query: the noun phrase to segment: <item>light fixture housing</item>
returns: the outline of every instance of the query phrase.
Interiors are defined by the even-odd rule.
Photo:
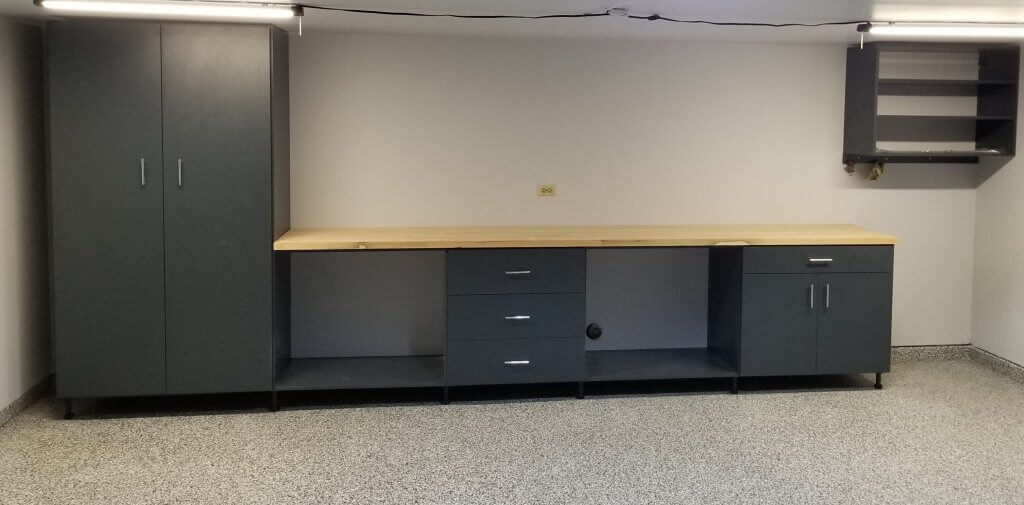
[[[1024,24],[996,24],[974,23],[925,23],[921,22],[909,23],[894,22],[890,23],[865,23],[857,26],[857,32],[880,36],[895,36],[937,38],[999,39],[1024,39]]]
[[[234,3],[195,1],[157,1],[131,2],[111,0],[34,0],[34,4],[41,7],[58,11],[76,12],[103,15],[110,14],[221,18],[282,19],[303,16],[302,6],[284,4],[256,3]]]

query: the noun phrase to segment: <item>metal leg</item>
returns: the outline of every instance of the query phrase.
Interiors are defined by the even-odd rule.
[[[580,381],[579,383],[578,381],[578,389],[576,398],[579,399],[583,399],[585,398],[584,391],[584,382]]]
[[[71,420],[74,416],[72,399],[64,399],[64,414],[63,416],[65,420]]]
[[[732,379],[732,383],[730,393],[733,394],[738,394],[739,384],[739,378],[737,377],[733,377]]]
[[[271,394],[270,404],[270,408],[269,408],[271,412],[278,412],[280,409],[279,400],[277,391],[272,391]]]
[[[881,389],[883,388],[882,379],[882,373],[876,373],[875,375],[875,379],[874,388],[877,389]]]
[[[444,386],[443,388],[441,404],[445,405],[449,404],[449,390],[448,386]]]

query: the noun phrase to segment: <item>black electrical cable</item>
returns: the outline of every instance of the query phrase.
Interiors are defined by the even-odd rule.
[[[429,13],[394,11],[388,11],[346,8],[325,6],[304,4],[296,4],[305,9],[309,9],[364,14],[395,16],[422,17],[441,17],[467,19],[543,19],[566,18],[585,18],[611,16],[609,12],[567,14],[529,15],[482,15],[439,13]]]
[[[649,21],[662,21],[685,24],[702,24],[718,26],[759,27],[781,28],[788,27],[815,27],[849,25],[869,23],[865,20],[855,20],[814,23],[774,23],[752,22],[725,22],[702,20],[677,19],[654,14],[646,16],[626,14],[613,14],[611,10],[600,12],[551,14],[543,15],[484,15],[441,13],[432,13],[359,9],[306,4],[298,4],[301,8],[308,9],[363,14],[394,16],[421,17],[436,17],[466,19],[514,19],[531,20],[604,17],[610,16]]]
[[[690,24],[700,24],[720,26],[768,27],[773,28],[796,27],[818,27],[831,26],[854,25],[864,24],[869,22],[865,20],[857,20],[837,21],[814,23],[775,23],[753,22],[723,22],[703,20],[696,20],[676,19],[655,14],[647,16],[633,15],[626,16],[631,19],[638,19],[652,21],[666,21],[675,23]]]

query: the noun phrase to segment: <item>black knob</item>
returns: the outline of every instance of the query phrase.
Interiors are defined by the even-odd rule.
[[[586,335],[591,339],[595,340],[601,337],[603,333],[603,330],[601,326],[595,323],[587,325],[586,331]]]

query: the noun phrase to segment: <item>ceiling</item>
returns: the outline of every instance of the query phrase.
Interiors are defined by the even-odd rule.
[[[438,13],[538,15],[560,13],[604,12],[610,8],[623,8],[636,15],[658,14],[671,17],[720,21],[813,23],[827,21],[863,20],[888,21],[953,21],[1024,22],[1024,0],[296,0],[294,3],[360,9]],[[372,32],[447,35],[481,35],[514,37],[658,39],[788,42],[854,42],[859,38],[853,26],[806,28],[764,28],[687,25],[661,21],[631,20],[619,17],[543,20],[494,20],[404,17],[307,10],[303,22],[304,33],[323,32]],[[41,20],[53,17],[51,13],[34,6],[31,0],[0,0],[0,14]],[[291,32],[297,32],[297,21],[289,20],[278,24]],[[275,3],[293,3],[286,0],[262,0]]]

